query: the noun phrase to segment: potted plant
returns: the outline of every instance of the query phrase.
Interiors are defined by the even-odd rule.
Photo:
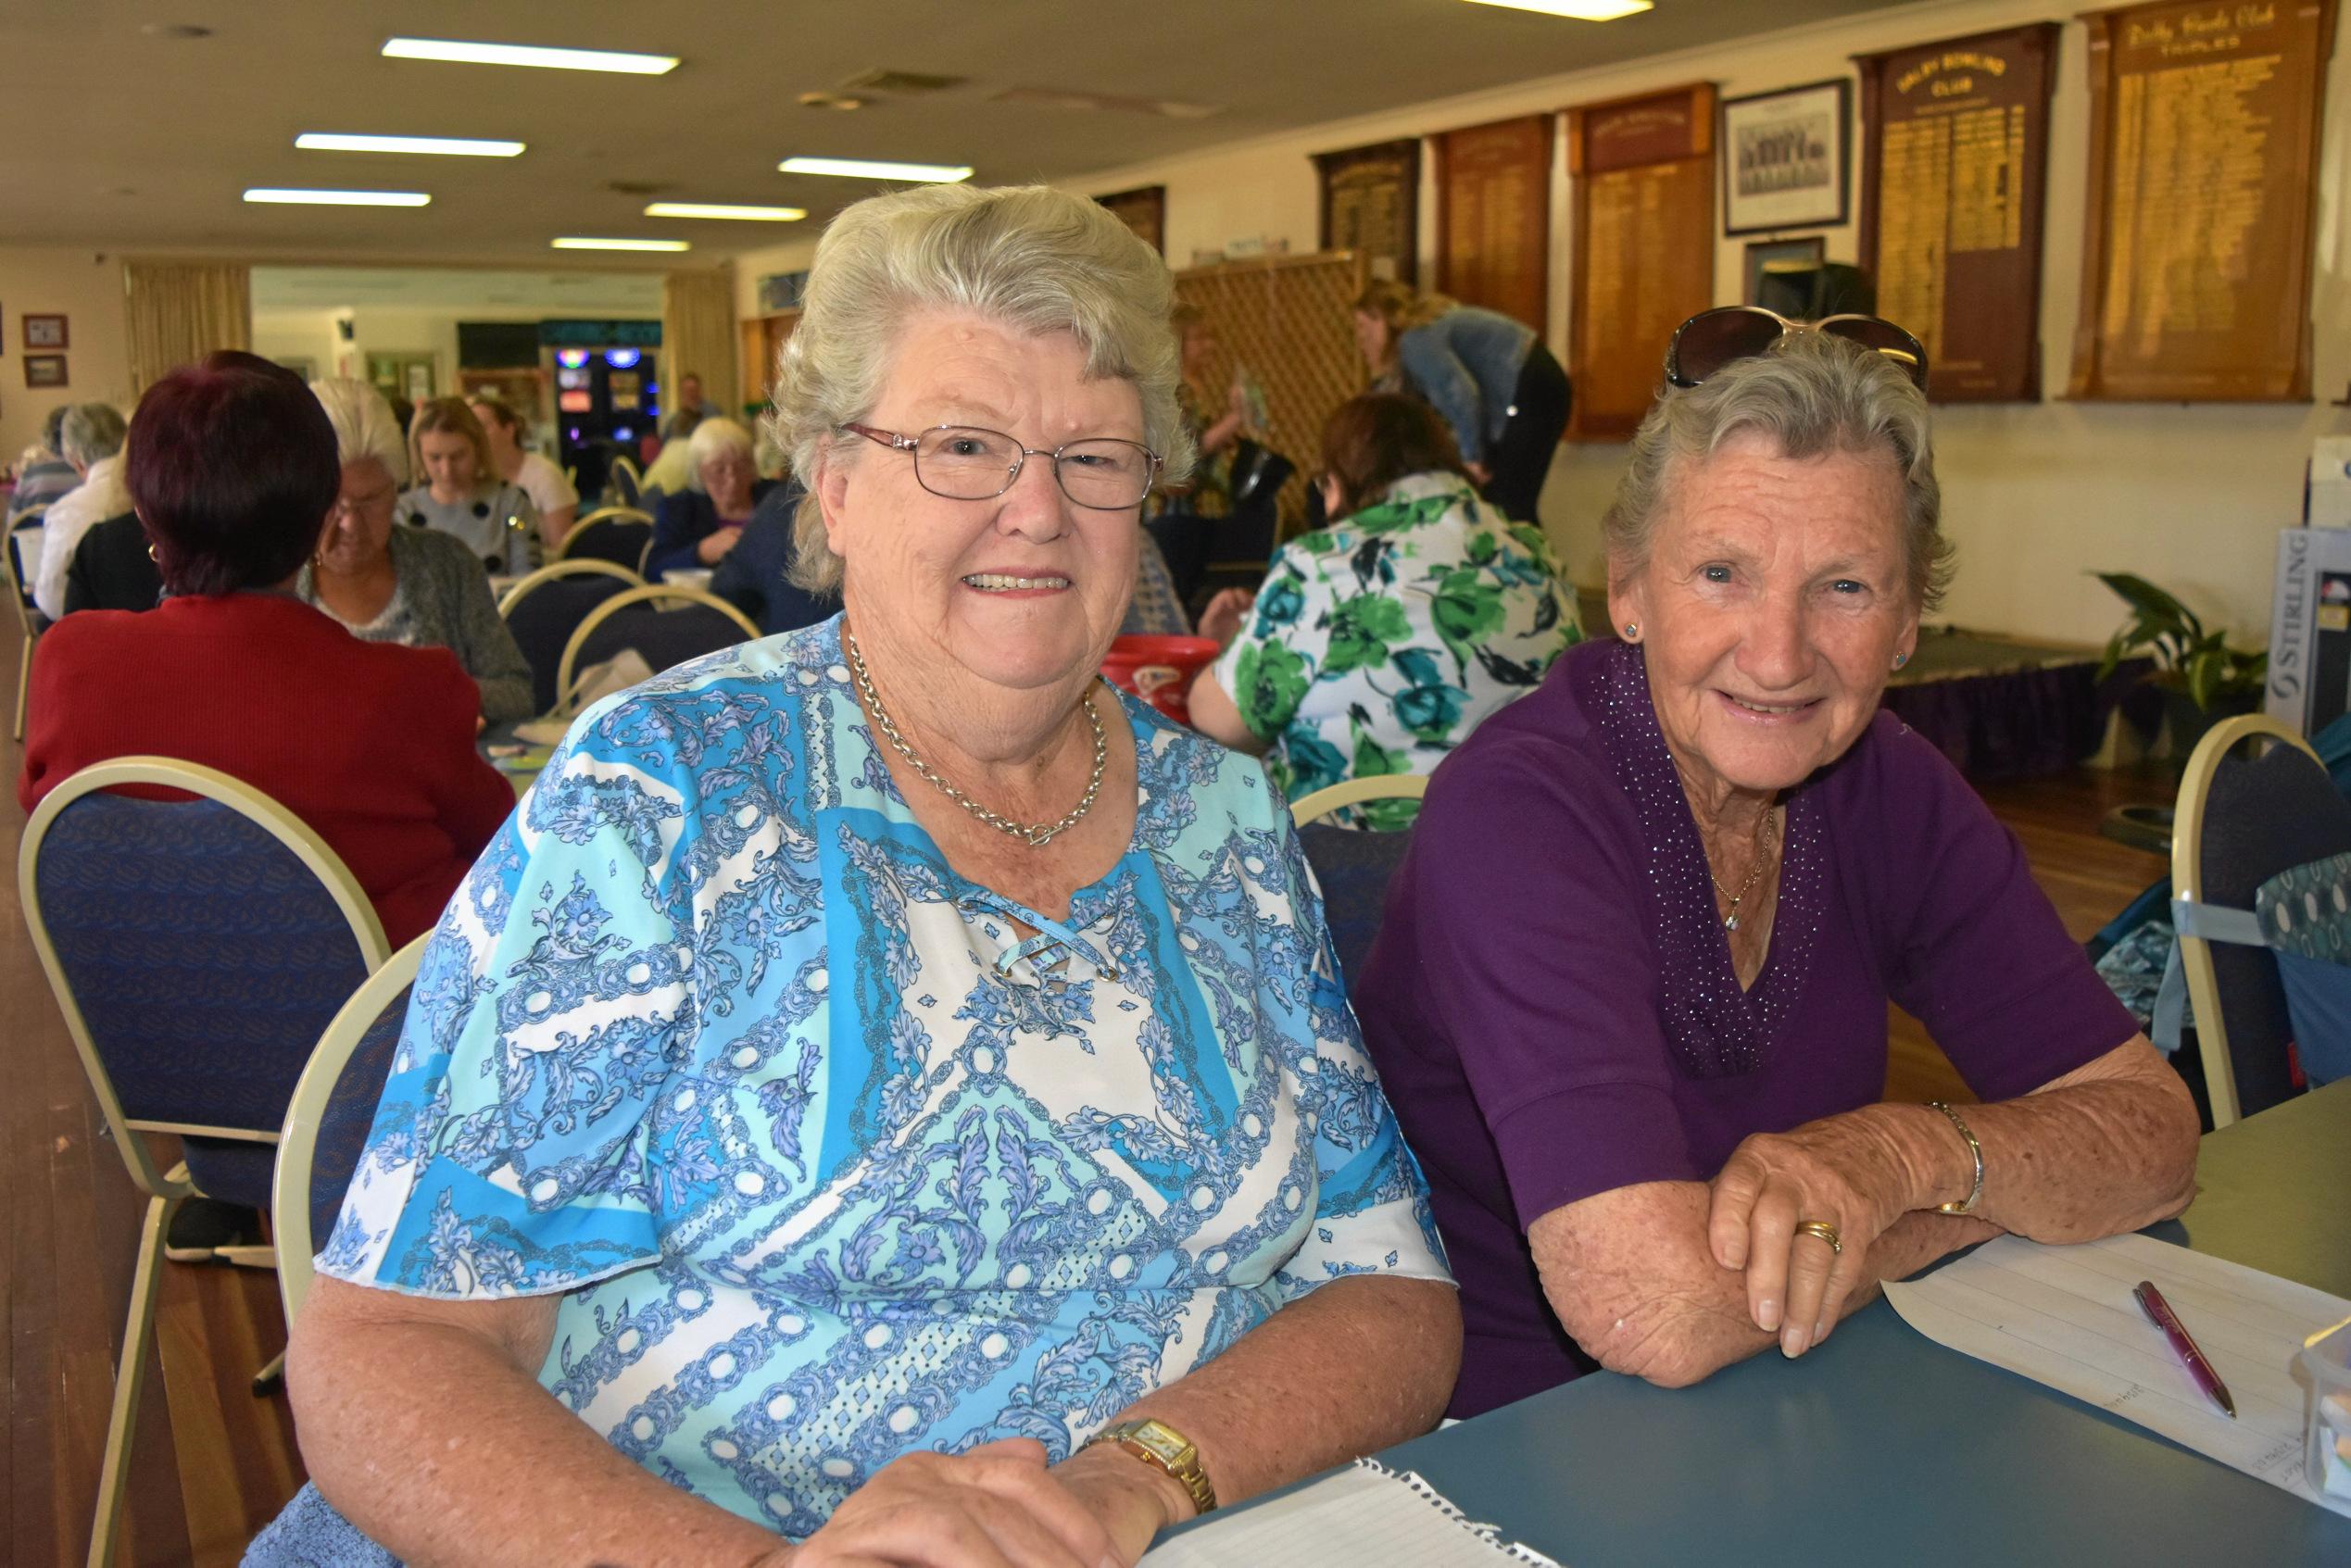
[[[2266,682],[2268,653],[2230,647],[2225,630],[2207,631],[2199,618],[2170,593],[2133,573],[2095,573],[2130,608],[2131,619],[2109,638],[2098,676],[2103,681],[2127,658],[2151,658],[2156,667],[2146,678],[2164,690],[2174,757],[2183,760],[2206,730],[2224,718],[2252,711],[2259,701]]]

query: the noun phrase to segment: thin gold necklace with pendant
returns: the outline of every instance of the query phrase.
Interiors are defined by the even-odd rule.
[[[1744,898],[1754,892],[1769,860],[1768,851],[1772,835],[1774,811],[1767,809],[1759,822],[1755,838],[1755,859],[1748,878],[1735,895],[1714,874],[1710,858],[1707,862],[1710,880],[1716,889],[1729,900],[1729,909],[1723,919],[1723,928],[1728,932],[1735,932],[1741,925],[1741,906]]]

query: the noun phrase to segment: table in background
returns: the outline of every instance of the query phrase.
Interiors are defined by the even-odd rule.
[[[1575,1568],[1737,1562],[1742,1568],[2005,1563],[2287,1565],[2351,1563],[2351,1522],[2029,1380],[1936,1345],[1908,1328],[1882,1299],[1847,1320],[1825,1345],[1793,1363],[1767,1352],[1724,1370],[1693,1389],[1666,1390],[1601,1373],[1385,1452],[1386,1463],[1419,1472],[1465,1512]],[[2194,1205],[2148,1234],[2342,1296],[2351,1292],[2351,1081],[2265,1111],[2205,1138]]]

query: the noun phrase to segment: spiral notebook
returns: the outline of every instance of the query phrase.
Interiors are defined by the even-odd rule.
[[[1393,1471],[1368,1459],[1276,1499],[1204,1524],[1159,1545],[1143,1558],[1139,1568],[1563,1568],[1554,1559],[1500,1537],[1494,1527],[1473,1523],[1415,1473]]]

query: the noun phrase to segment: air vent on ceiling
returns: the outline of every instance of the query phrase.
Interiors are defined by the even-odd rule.
[[[1134,113],[1169,119],[1196,119],[1220,112],[1216,107],[1177,101],[1150,99],[1037,87],[1017,87],[997,94],[991,101],[1093,112]]]
[[[964,84],[968,78],[877,69],[843,82],[843,91],[852,94],[871,92],[911,95],[940,92]]]
[[[659,194],[672,188],[669,182],[646,181],[614,180],[607,182],[605,188],[612,193],[628,196],[649,196]]]

